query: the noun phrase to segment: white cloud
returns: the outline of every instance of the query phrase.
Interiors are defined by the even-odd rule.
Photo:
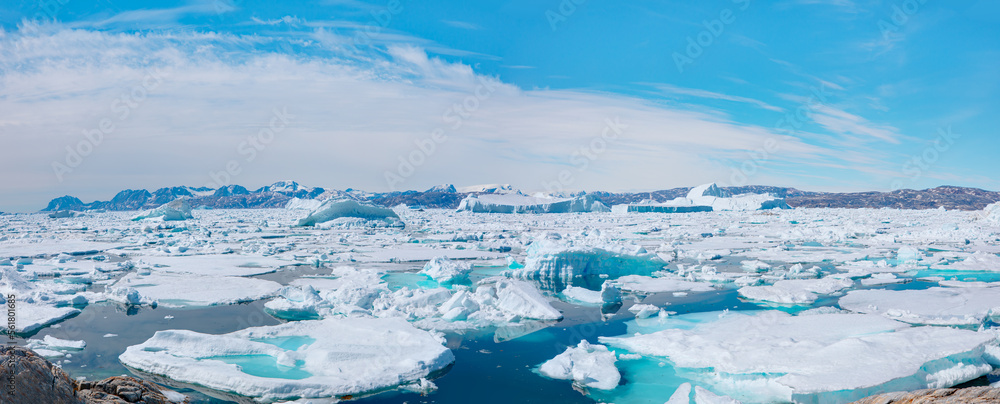
[[[719,113],[697,112],[618,95],[568,90],[525,90],[477,73],[467,65],[442,61],[413,46],[392,46],[383,57],[354,58],[260,52],[259,47],[269,39],[210,33],[146,34],[112,34],[82,30],[43,30],[37,34],[8,33],[0,39],[0,111],[0,140],[10,152],[0,162],[0,171],[15,174],[0,177],[0,207],[37,210],[53,197],[69,194],[88,200],[107,199],[118,189],[205,184],[234,161],[240,170],[232,181],[253,188],[279,179],[292,178],[309,185],[382,191],[388,188],[384,173],[395,171],[421,140],[440,128],[447,137],[399,188],[422,189],[441,183],[510,183],[527,190],[537,190],[569,169],[575,178],[567,188],[616,190],[661,188],[728,179],[737,167],[770,142],[779,145],[755,178],[793,180],[775,167],[808,167],[840,161],[841,152],[818,147],[763,127],[732,122]],[[66,162],[67,149],[85,141],[84,132],[99,128],[103,118],[115,125],[88,157],[59,183],[51,164]],[[608,120],[618,120],[628,128],[581,170],[573,154],[599,140]],[[275,108],[292,116],[286,128],[251,156],[246,144],[273,120]],[[826,112],[833,123],[891,141],[893,132],[847,116]],[[142,87],[152,71],[163,75],[154,88]],[[711,98],[729,97],[712,93],[696,93]],[[755,101],[729,96],[738,103]],[[467,115],[458,126],[455,117]]]

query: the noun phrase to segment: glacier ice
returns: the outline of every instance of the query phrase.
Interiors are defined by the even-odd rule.
[[[478,213],[560,213],[583,212],[611,212],[609,208],[593,195],[585,195],[569,198],[539,197],[516,194],[485,194],[481,195],[471,195],[462,200],[457,210]]]
[[[157,332],[144,343],[128,347],[118,360],[129,367],[184,383],[190,383],[265,401],[292,399],[355,396],[408,384],[430,377],[447,368],[455,359],[438,336],[415,328],[404,320],[391,318],[379,319],[343,318],[292,322],[274,326],[254,327],[222,335],[205,334],[184,330],[166,330]]]
[[[615,352],[602,345],[591,344],[584,340],[575,347],[570,347],[552,359],[542,364],[538,369],[541,374],[554,379],[571,380],[578,384],[586,387],[604,390],[611,390],[618,386],[621,376],[615,364],[617,360]]]
[[[446,257],[435,257],[424,266],[420,273],[426,274],[436,281],[443,284],[458,283],[468,281],[471,270],[471,266],[467,263],[450,260]]]
[[[144,212],[132,219],[136,221],[148,219],[153,219],[167,221],[180,221],[194,218],[191,207],[186,198],[180,198],[150,210]]]
[[[562,282],[567,285],[571,284],[574,278],[588,276],[607,276],[613,279],[621,276],[635,274],[648,275],[663,268],[667,263],[655,253],[650,253],[638,246],[628,247],[602,240],[599,236],[580,237],[574,238],[551,235],[535,238],[528,248],[524,268],[511,270],[515,276],[527,279]]]
[[[637,204],[616,205],[612,207],[612,211],[616,213],[636,212],[651,213],[684,213],[714,211],[742,211],[776,209],[791,209],[782,198],[767,194],[751,194],[731,195],[713,183],[701,185],[690,190],[686,197],[682,197],[662,203],[654,203],[650,202]]]
[[[305,217],[298,220],[295,226],[311,226],[344,218],[353,218],[362,219],[372,224],[387,227],[402,227],[403,223],[395,212],[390,209],[384,208],[347,199],[332,199],[324,202]]]

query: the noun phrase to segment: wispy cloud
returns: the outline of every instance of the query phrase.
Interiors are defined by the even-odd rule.
[[[710,99],[715,99],[750,104],[764,109],[783,113],[784,109],[769,104],[762,101],[750,98],[724,94],[697,89],[692,89],[679,87],[667,84],[657,84],[654,86],[665,94],[674,95],[679,95]]]
[[[902,136],[898,133],[898,129],[888,125],[883,125],[875,124],[861,117],[833,107],[827,106],[819,106],[813,114],[812,118],[817,123],[834,133],[850,136],[859,136],[861,140],[869,140],[871,138],[895,144],[899,144]]]
[[[447,25],[457,28],[468,30],[478,30],[482,28],[475,24],[469,22],[450,20],[442,20],[441,22]]]

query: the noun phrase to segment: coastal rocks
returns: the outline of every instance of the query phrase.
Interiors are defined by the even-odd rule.
[[[973,387],[960,389],[951,388],[947,389],[932,389],[907,392],[896,392],[877,395],[858,400],[853,404],[888,404],[892,403],[921,404],[995,403],[1000,401],[1000,388],[982,387]]]
[[[5,404],[124,404],[128,403],[143,404],[166,404],[187,402],[181,395],[174,393],[177,397],[169,398],[151,383],[131,377],[119,376],[95,382],[78,382],[73,380],[62,370],[29,349],[15,346],[11,347],[0,347],[0,368],[8,372],[13,368],[13,389],[6,383],[3,393]],[[5,383],[11,375],[7,374],[4,378]],[[8,394],[13,390],[13,395]]]

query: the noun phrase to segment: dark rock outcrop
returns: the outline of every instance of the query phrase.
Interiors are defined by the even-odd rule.
[[[869,397],[856,401],[855,404],[937,404],[1000,403],[1000,388],[982,387],[971,387],[967,388],[932,389],[909,392],[898,392],[882,394]]]
[[[124,376],[118,376],[95,382],[80,382],[73,380],[62,370],[29,349],[15,346],[2,346],[0,350],[0,383],[3,387],[0,392],[0,403],[11,404],[171,404],[170,400],[153,384],[143,380]]]

